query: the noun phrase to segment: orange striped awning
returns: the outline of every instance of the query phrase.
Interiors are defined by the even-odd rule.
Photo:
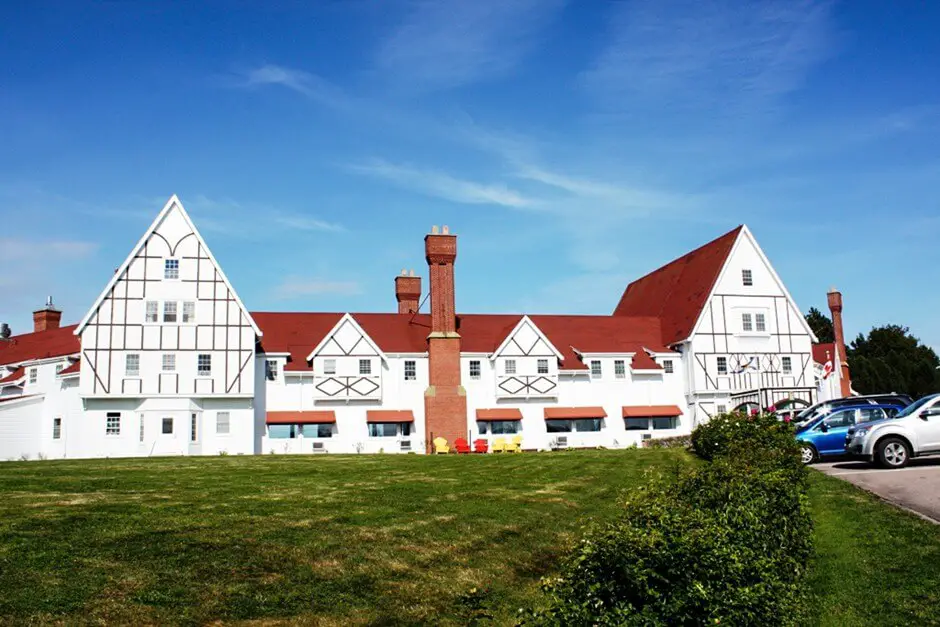
[[[607,415],[603,407],[596,406],[590,407],[546,407],[544,410],[544,418],[547,420],[605,418]]]
[[[335,412],[331,410],[321,410],[319,411],[276,411],[266,412],[266,424],[329,424],[336,423]]]
[[[367,423],[392,423],[415,422],[412,410],[367,410]]]
[[[516,408],[497,408],[493,409],[476,409],[476,420],[481,422],[490,421],[517,421],[522,420],[522,415],[520,409]]]
[[[678,406],[670,405],[663,405],[659,406],[622,406],[623,418],[644,417],[675,417],[679,416],[683,413]]]

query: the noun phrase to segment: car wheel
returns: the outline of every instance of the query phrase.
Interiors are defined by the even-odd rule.
[[[880,441],[877,446],[876,454],[879,465],[885,468],[902,468],[907,465],[911,456],[911,452],[909,446],[904,440],[894,437],[889,437]]]
[[[811,444],[801,443],[801,457],[802,463],[806,465],[814,463],[818,461],[818,454],[815,448]]]

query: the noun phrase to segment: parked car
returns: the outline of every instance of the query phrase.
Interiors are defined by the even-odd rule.
[[[795,417],[791,419],[792,423],[798,427],[809,423],[815,420],[820,416],[829,413],[838,407],[844,407],[867,404],[872,405],[885,404],[906,407],[914,401],[909,395],[892,393],[885,394],[877,394],[845,397],[821,402],[803,410]]]
[[[921,398],[907,407],[892,420],[882,420],[869,424],[860,424],[846,433],[845,451],[853,457],[875,462],[885,468],[901,468],[907,465],[911,458],[940,454],[940,393]]]
[[[900,404],[883,404],[857,403],[851,406],[837,406],[828,413],[817,416],[797,429],[796,437],[801,446],[801,455],[803,463],[808,464],[816,462],[822,458],[837,455],[845,455],[846,451],[845,442],[849,429],[859,423],[867,423],[892,419],[904,410],[905,406]]]

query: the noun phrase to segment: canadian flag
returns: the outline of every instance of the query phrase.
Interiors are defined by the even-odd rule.
[[[832,373],[833,369],[833,363],[830,359],[823,365],[823,379],[828,379]]]

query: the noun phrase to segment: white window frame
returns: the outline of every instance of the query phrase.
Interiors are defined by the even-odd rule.
[[[202,377],[210,377],[212,374],[212,354],[197,354],[197,376]],[[204,369],[203,362],[207,365]]]
[[[753,274],[751,269],[742,269],[742,282],[743,286],[748,287],[753,286]]]
[[[195,301],[182,301],[182,310],[180,319],[182,324],[195,324],[196,319],[195,314]]]
[[[618,359],[614,361],[614,368],[615,378],[620,379],[626,379],[626,369],[625,360]]]
[[[167,416],[161,418],[161,436],[170,436],[174,435],[175,427],[175,421],[174,417],[165,417]],[[168,433],[166,430],[166,426],[168,423],[170,426],[170,430]],[[169,421],[169,423],[166,422]]]
[[[589,361],[590,375],[592,379],[600,379],[603,375],[603,369],[601,360],[597,359],[594,359]]]
[[[517,372],[516,363],[516,359],[505,359],[504,364],[504,375],[515,375]]]
[[[473,380],[481,380],[482,366],[481,360],[470,360],[468,366],[469,379]]]
[[[664,373],[669,374],[674,374],[674,363],[672,359],[664,359],[662,363]]]
[[[372,376],[372,359],[359,359],[359,376]]]
[[[156,324],[160,322],[160,303],[156,300],[148,300],[145,304],[145,322],[147,323]]]
[[[741,317],[741,324],[742,332],[747,333],[753,333],[754,329],[753,322],[753,316],[751,312],[742,312]]]
[[[331,375],[336,375],[336,370],[337,364],[336,359],[329,358],[331,359],[324,359],[323,364],[324,374]]]
[[[176,372],[176,353],[163,353],[161,360],[161,372]]]
[[[178,305],[176,301],[164,301],[163,306],[163,317],[162,319],[163,323],[177,324],[179,320],[179,316]],[[170,319],[171,315],[173,319]]]
[[[33,385],[38,382],[38,367],[31,367],[28,371],[28,384]]]
[[[727,413],[727,405],[721,404],[716,406],[716,415],[719,415]]]
[[[728,364],[727,357],[723,356],[718,356],[716,359],[716,364],[717,374],[722,376],[728,374]]]
[[[781,359],[782,373],[785,375],[793,375],[792,357],[788,356],[783,356]]]
[[[52,440],[57,440],[61,439],[62,417],[53,417]]]
[[[179,280],[180,276],[180,260],[177,258],[164,258],[164,280]]]
[[[143,413],[139,414],[139,442],[144,442],[145,438],[145,417]]]
[[[537,374],[541,375],[545,375],[549,374],[550,370],[550,366],[548,358],[539,358],[537,361]]]
[[[755,332],[762,333],[768,332],[767,331],[766,314],[762,312],[756,312],[754,315],[754,326]]]
[[[405,381],[416,381],[417,378],[416,373],[416,360],[405,360],[403,367],[403,377]]]
[[[191,413],[189,441],[193,444],[198,443],[199,439],[198,438],[199,434],[198,415],[197,413]]]
[[[231,432],[231,419],[230,412],[226,411],[220,411],[216,413],[216,435],[229,435]]]
[[[140,377],[140,353],[129,353],[125,355],[125,377]],[[131,367],[131,361],[137,362],[134,368]]]
[[[114,437],[116,436],[120,436],[121,424],[121,412],[108,412],[106,415],[106,424],[105,435]]]
[[[278,381],[278,364],[277,360],[273,359],[265,359],[265,381]]]

